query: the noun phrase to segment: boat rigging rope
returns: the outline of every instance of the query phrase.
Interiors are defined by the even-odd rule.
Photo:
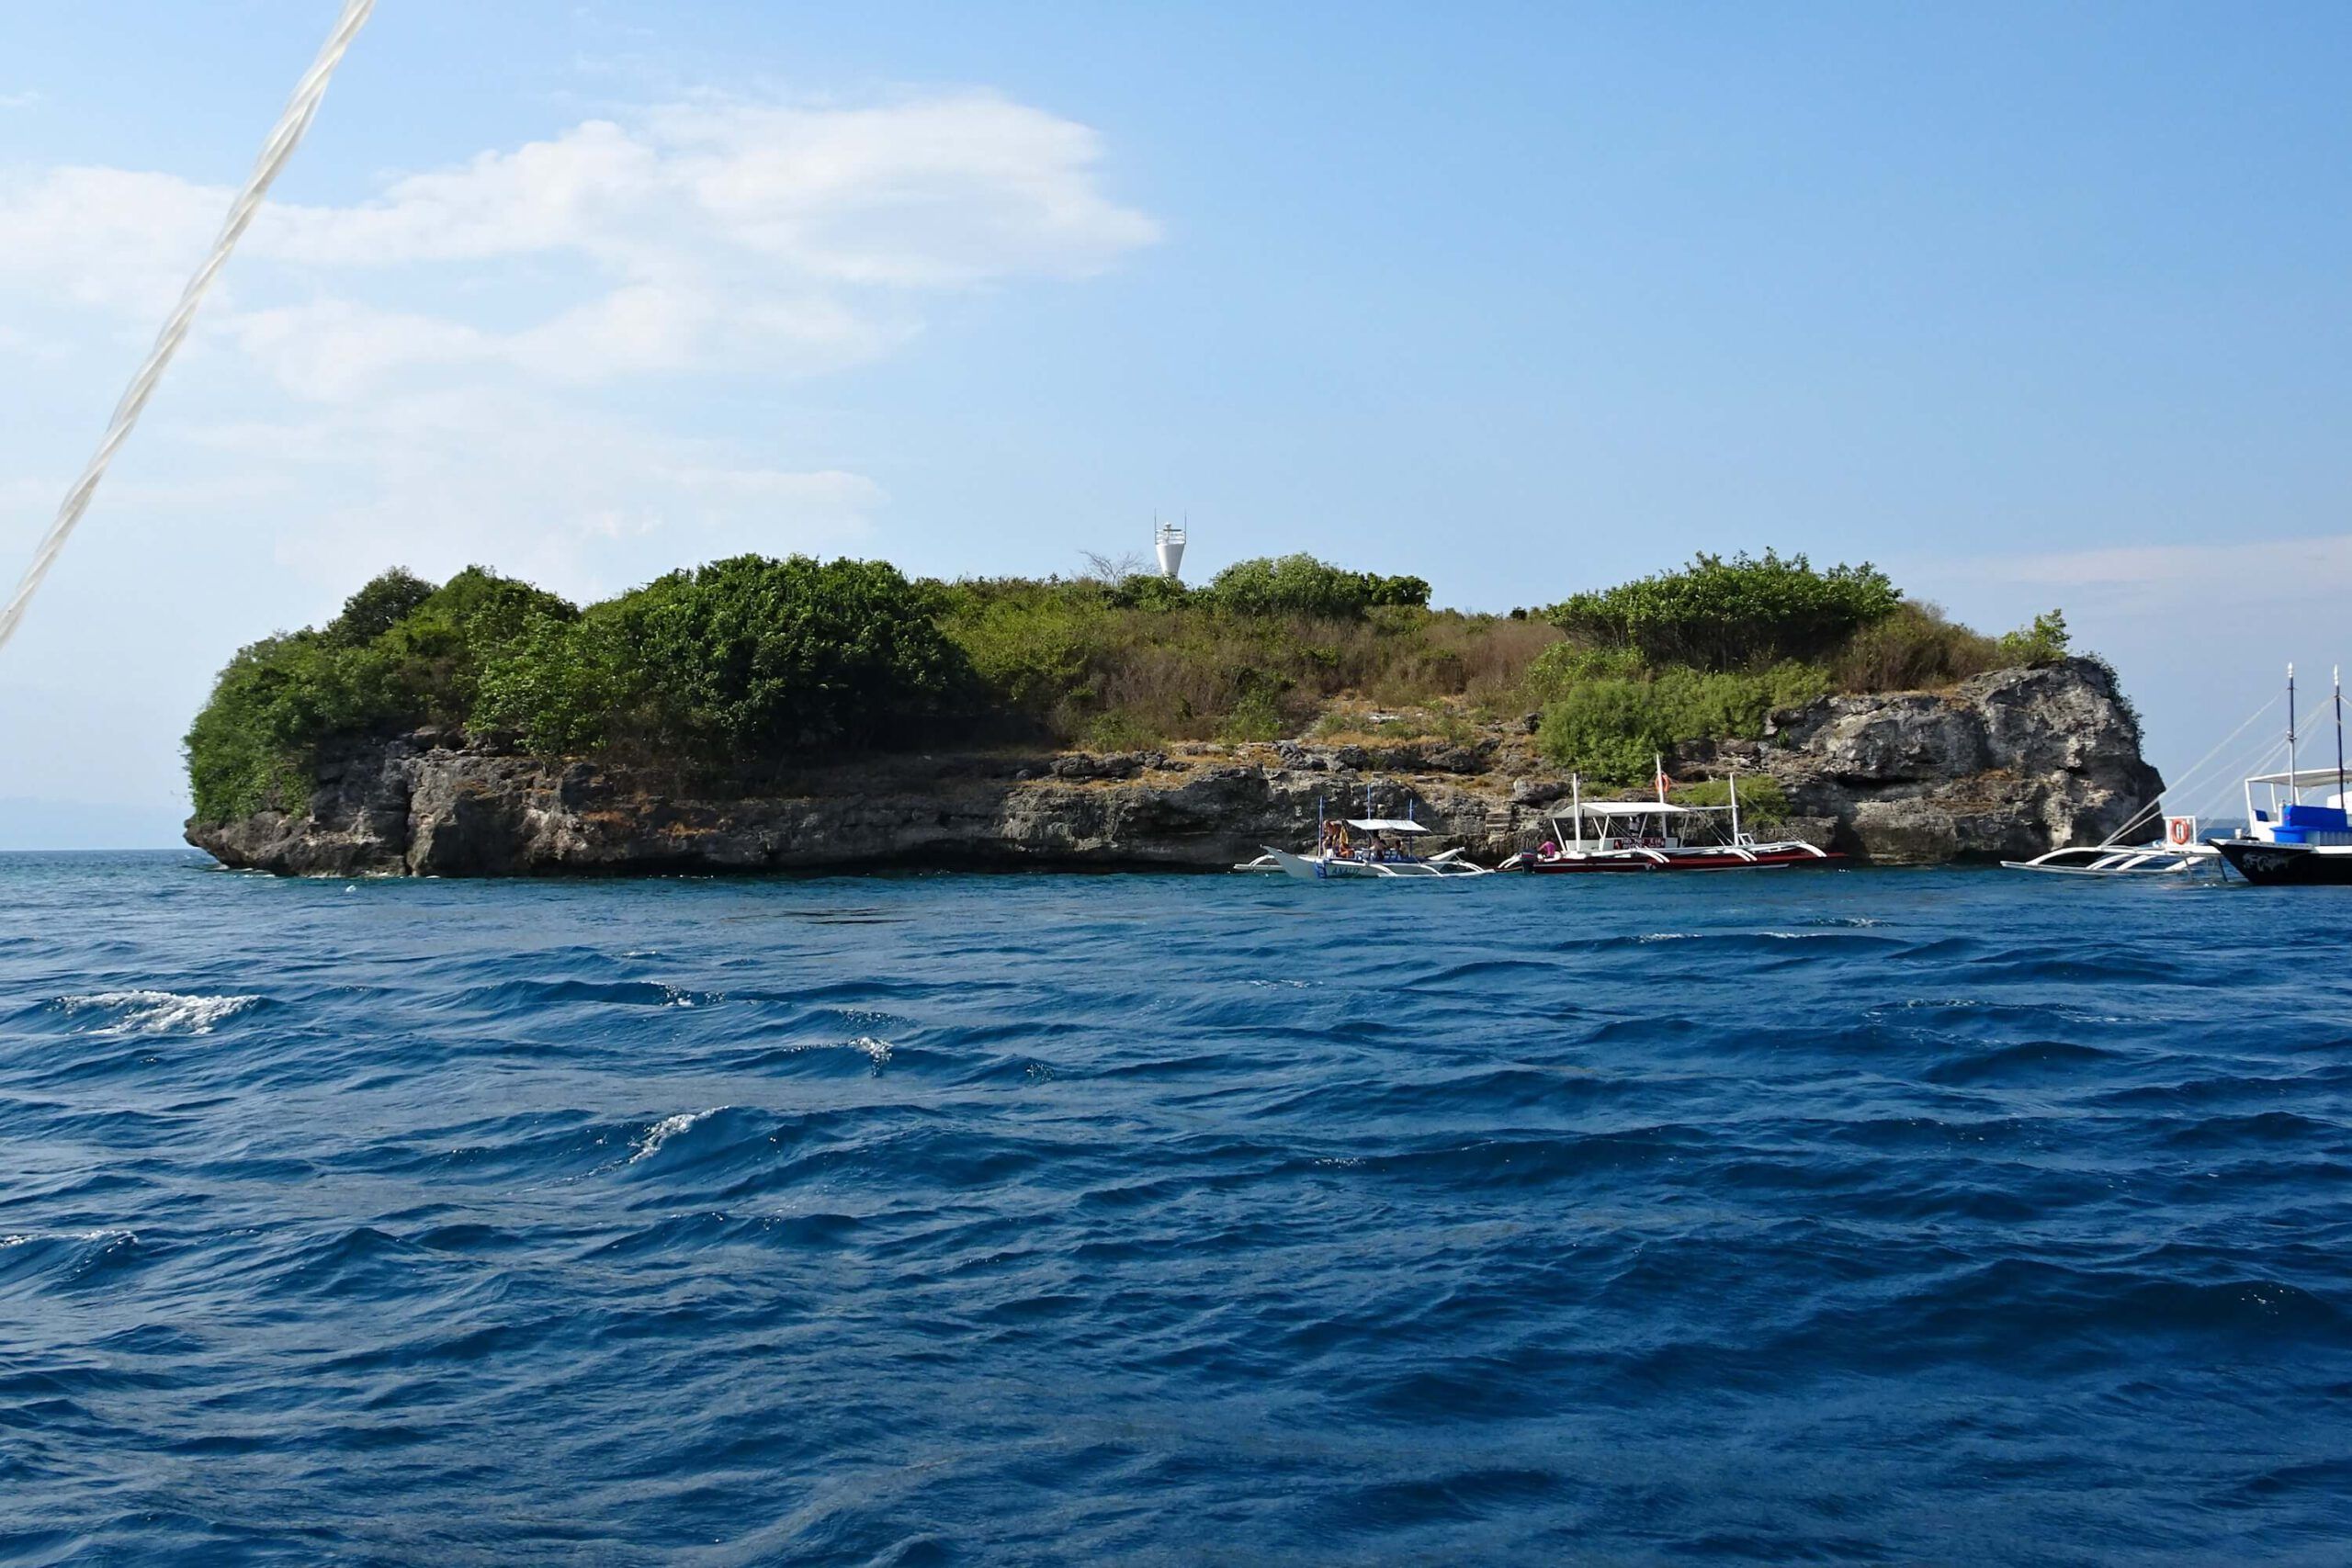
[[[2144,804],[2112,834],[2097,847],[2102,849],[2113,847],[2125,835],[2151,819],[2167,799],[2177,797],[2191,787],[2190,783],[2229,746],[2278,705],[2279,698],[2274,695],[2246,717],[2237,728],[2181,774],[2175,782]],[[2215,789],[2230,776],[2225,772],[2216,775]]]
[[[199,303],[257,212],[270,186],[286,165],[315,116],[333,74],[374,7],[375,0],[346,0],[335,27],[297,86],[265,144],[247,182],[228,212],[211,251],[188,284],[120,400],[94,457],[67,494],[5,610],[0,610],[0,647],[4,649],[82,516],[107,467],[132,430],[167,365],[188,333]]]

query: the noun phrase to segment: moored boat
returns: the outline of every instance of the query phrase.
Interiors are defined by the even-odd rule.
[[[1318,803],[1317,841],[1313,852],[1300,853],[1269,848],[1258,859],[1234,866],[1234,871],[1278,873],[1304,880],[1365,879],[1453,879],[1490,874],[1489,869],[1468,861],[1459,848],[1430,854],[1419,853],[1418,845],[1431,830],[1409,814],[1402,818],[1366,816],[1359,818],[1328,819]]]
[[[2251,776],[2244,782],[2247,826],[2232,837],[2209,840],[2232,869],[2256,886],[2352,886],[2352,818],[2346,818],[2347,791],[2343,733],[2343,705],[2339,669],[2334,693],[2337,755],[2333,769],[2301,769],[2297,766],[2293,667],[2288,669],[2287,769]],[[2305,792],[2325,790],[2334,788],[2316,805],[2303,800]],[[2257,805],[2257,789],[2265,793]]]
[[[2195,818],[2168,818],[2165,839],[2143,844],[2104,843],[2055,849],[2025,861],[2001,861],[2003,868],[2068,875],[2103,877],[2166,875],[2189,876],[2219,874],[2222,864],[2222,852],[2213,846],[2193,840]],[[2190,838],[2175,839],[2184,826]]]
[[[1579,779],[1573,778],[1569,809],[1549,813],[1554,837],[1537,850],[1512,855],[1496,869],[1541,874],[1751,870],[1834,864],[1845,856],[1799,840],[1759,840],[1741,825],[1736,776],[1730,780],[1727,803],[1722,807],[1684,805],[1667,798],[1670,781],[1660,767],[1655,801],[1584,801]]]

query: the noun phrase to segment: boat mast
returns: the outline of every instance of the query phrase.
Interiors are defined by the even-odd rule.
[[[2345,807],[2346,773],[2343,730],[2343,707],[2340,664],[2333,669],[2333,696],[2336,738],[2337,765],[2336,769],[2338,787],[2335,803],[2338,809]]]
[[[2300,794],[2296,775],[2297,750],[2294,668],[2291,662],[2288,665],[2287,708],[2288,730],[2287,736],[2289,762],[2287,785],[2290,802],[2300,801]]]
[[[1732,840],[1735,847],[1740,843],[1740,827],[1739,807],[1736,791],[1736,769],[1735,766],[1726,775],[1728,787],[1731,817]]]
[[[1580,788],[1580,774],[1572,773],[1572,795],[1573,825],[1575,848],[1581,852],[1583,846]]]

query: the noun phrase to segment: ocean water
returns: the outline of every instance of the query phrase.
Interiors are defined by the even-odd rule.
[[[1233,877],[997,877],[537,883],[278,881],[152,856],[0,856],[0,1562],[2345,1562],[2352,1547],[2352,893],[2069,884],[1967,871],[1325,886]]]

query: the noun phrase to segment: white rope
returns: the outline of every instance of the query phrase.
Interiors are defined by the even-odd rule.
[[[2111,848],[2125,835],[2159,814],[2165,800],[2178,797],[2192,787],[2190,783],[2230,745],[2278,704],[2281,699],[2275,695],[2251,714],[2233,731],[2157,795],[2138,808],[2136,813],[2097,848]],[[2225,770],[2211,787],[2219,789],[2231,774]]]
[[[199,303],[256,213],[271,184],[282,171],[314,118],[332,75],[374,7],[375,0],[346,0],[334,30],[297,86],[261,152],[249,179],[228,213],[209,254],[190,281],[120,400],[96,452],[68,493],[0,618],[0,649],[5,647],[87,507],[107,467],[138,420],[169,361],[187,336]]]

